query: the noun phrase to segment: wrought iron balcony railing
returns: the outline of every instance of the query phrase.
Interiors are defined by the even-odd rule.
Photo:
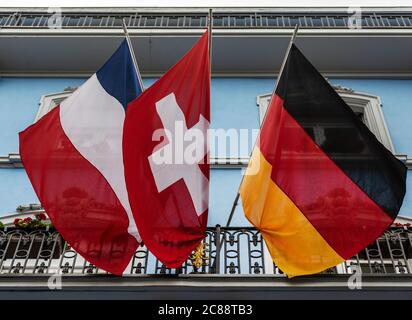
[[[193,259],[188,259],[180,269],[168,269],[163,265],[143,246],[138,249],[125,273],[137,276],[147,274],[187,274],[191,273],[224,274],[228,275],[245,274],[253,275],[274,274],[283,274],[272,262],[261,235],[257,230],[249,227],[240,228],[222,228],[218,226],[214,228],[208,228],[205,240],[206,248],[205,252],[201,252],[201,264],[196,267]],[[73,250],[62,238],[58,232],[46,230],[27,231],[19,229],[0,230],[0,277],[9,274],[17,275],[22,274],[106,274],[106,272],[89,263]],[[354,272],[355,268],[360,268],[364,274],[412,274],[412,228],[406,227],[394,227],[389,229],[376,241],[356,256],[342,264],[325,272],[329,274],[349,274]]]

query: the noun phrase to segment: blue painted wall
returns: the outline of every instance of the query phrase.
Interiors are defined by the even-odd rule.
[[[24,129],[33,122],[38,109],[41,96],[50,93],[63,91],[67,86],[77,87],[85,80],[81,79],[65,79],[57,78],[51,79],[15,78],[0,78],[0,154],[3,155],[18,151],[18,133]]]
[[[18,151],[18,138],[17,133],[33,122],[38,109],[38,104],[41,96],[45,94],[62,91],[69,86],[78,86],[85,80],[80,78],[0,78],[0,155],[4,155]],[[217,78],[212,81],[212,96],[211,127],[227,129],[234,128],[255,129],[259,127],[259,115],[256,103],[256,96],[272,91],[275,79],[239,78]],[[383,110],[392,139],[397,153],[412,156],[412,101],[412,80],[387,80],[351,79],[333,79],[332,82],[355,90],[380,96],[383,104]],[[211,173],[210,212],[209,225],[225,224],[241,178],[240,169],[214,169]],[[18,205],[38,202],[23,169],[0,169],[0,217],[14,212]],[[400,214],[412,216],[412,171],[408,176],[408,191]],[[239,205],[233,221],[233,225],[248,225]],[[156,79],[145,79],[145,85],[149,87]],[[240,155],[247,156],[252,145],[250,140],[249,148]],[[214,152],[212,143],[212,154]]]

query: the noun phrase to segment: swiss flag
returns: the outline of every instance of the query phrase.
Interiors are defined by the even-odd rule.
[[[163,76],[127,107],[124,127],[123,144],[124,166],[127,188],[134,217],[142,239],[146,246],[162,263],[171,268],[180,267],[205,236],[208,211],[209,172],[207,131],[210,119],[210,80],[208,32],[207,31],[187,54]]]

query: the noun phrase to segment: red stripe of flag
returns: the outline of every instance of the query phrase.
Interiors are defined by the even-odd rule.
[[[77,151],[64,132],[59,117],[60,107],[56,107],[37,122],[20,133],[20,151],[27,173],[39,199],[42,199],[42,205],[56,228],[73,249],[90,262],[112,273],[121,275],[128,264],[138,245],[136,239],[128,233],[128,221],[126,212],[109,184],[99,171]],[[70,162],[70,171],[66,166]]]

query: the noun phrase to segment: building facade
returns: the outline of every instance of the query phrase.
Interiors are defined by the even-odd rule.
[[[149,86],[183,56],[207,26],[207,9],[116,9],[0,9],[0,220],[6,226],[0,232],[0,297],[30,295],[34,289],[44,296],[65,297],[88,294],[103,298],[110,291],[112,296],[135,298],[167,297],[172,293],[182,297],[223,297],[246,298],[253,293],[256,298],[304,296],[310,292],[314,297],[332,293],[337,296],[355,295],[357,291],[348,289],[348,281],[357,270],[362,270],[363,286],[370,296],[405,294],[411,288],[412,258],[412,187],[412,29],[412,8],[365,8],[355,16],[348,8],[288,9],[214,9],[213,27],[211,101],[211,128],[229,133],[235,139],[224,145],[216,140],[211,140],[211,165],[209,226],[202,263],[198,266],[192,258],[179,270],[168,270],[141,247],[131,262],[124,278],[115,278],[85,261],[69,247],[55,230],[23,230],[12,227],[15,218],[33,217],[42,210],[19,158],[18,133],[41,117],[66,98],[106,60],[123,39],[122,18],[126,21],[145,86]],[[304,279],[288,280],[272,262],[260,235],[244,217],[241,204],[237,205],[230,228],[225,228],[256,134],[264,115],[293,29],[296,24],[300,25],[296,44],[384,145],[408,166],[407,192],[397,221],[382,237],[353,259],[322,274]],[[50,275],[62,275],[63,286],[61,290],[50,291]],[[313,125],[315,139],[327,139],[327,133]],[[344,128],[330,128],[341,131],[342,139],[347,135]],[[246,138],[247,143],[236,143],[241,136]],[[20,290],[10,290],[17,285]]]

